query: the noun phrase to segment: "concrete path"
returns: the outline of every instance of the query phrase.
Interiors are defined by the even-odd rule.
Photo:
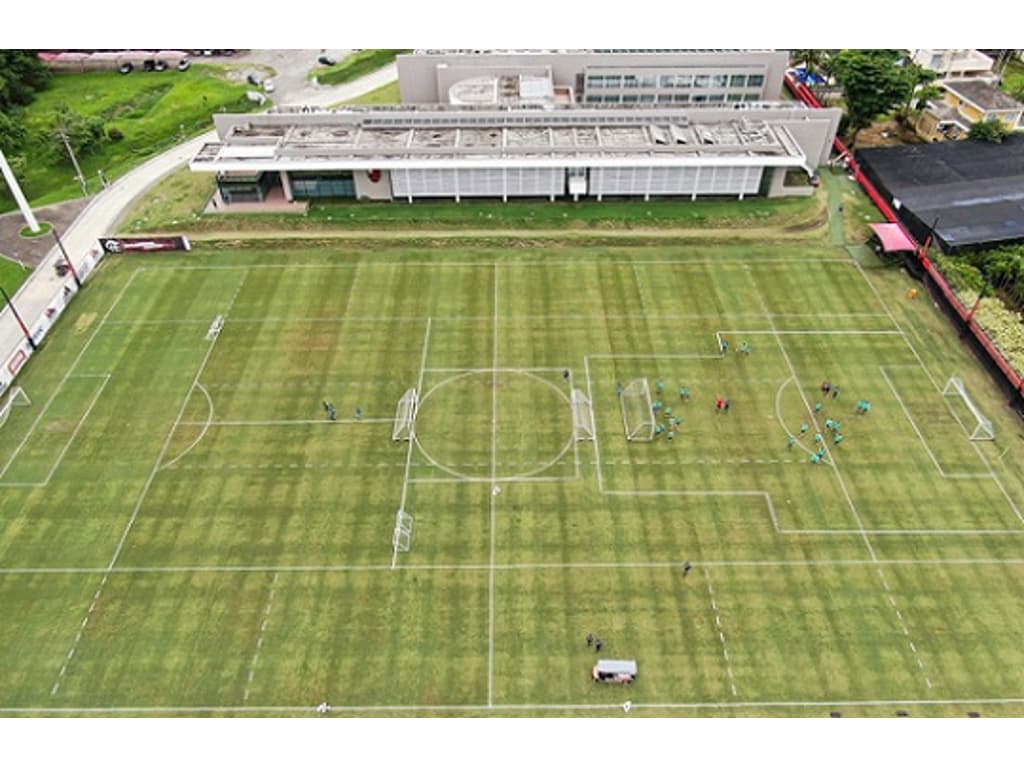
[[[55,242],[52,234],[31,238],[22,238],[20,233],[26,222],[18,210],[0,215],[0,254],[28,266],[35,267],[44,261]],[[51,223],[61,235],[69,228],[89,202],[88,198],[81,198],[34,209],[38,221]]]
[[[113,233],[119,221],[128,211],[136,199],[164,177],[188,162],[205,143],[216,140],[216,133],[211,130],[148,161],[116,180],[107,189],[93,197],[71,225],[62,230],[62,239],[66,249],[76,267],[98,240]],[[57,278],[54,265],[61,256],[55,245],[42,260],[41,265],[22,286],[13,298],[14,304],[26,323],[32,326],[60,291],[66,278]],[[319,88],[302,103],[311,106],[325,107],[359,96],[397,79],[397,65],[393,64],[353,82],[337,86]],[[4,364],[24,338],[20,328],[8,308],[4,307],[0,312],[0,365]],[[0,380],[8,379],[2,372]]]

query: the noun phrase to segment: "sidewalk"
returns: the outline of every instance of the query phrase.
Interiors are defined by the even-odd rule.
[[[77,270],[85,260],[85,255],[97,245],[100,238],[114,233],[119,220],[129,209],[136,199],[167,175],[188,162],[206,142],[216,141],[216,133],[211,130],[148,161],[116,180],[107,189],[93,197],[71,225],[62,230],[61,239]],[[54,268],[55,261],[63,258],[54,244],[36,270],[12,299],[19,313],[31,329],[54,298],[60,295],[68,278],[58,278]],[[353,82],[334,87],[322,87],[304,103],[310,106],[325,107],[360,96],[397,78],[397,66],[393,64]],[[13,371],[7,369],[11,357],[22,346],[24,335],[9,309],[5,306],[0,312],[0,362],[5,368],[0,370],[0,384],[10,381]]]

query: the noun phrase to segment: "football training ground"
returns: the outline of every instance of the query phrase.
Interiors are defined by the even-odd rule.
[[[311,715],[326,701],[332,714],[449,716],[894,715],[1024,714],[1024,493],[1020,423],[928,298],[908,299],[909,278],[857,249],[779,242],[665,242],[641,246],[468,238],[417,242],[352,240],[207,244],[186,255],[116,257],[105,264],[19,381],[32,403],[10,408],[0,439],[0,713],[16,714]],[[650,441],[625,439],[637,408],[621,402],[617,388],[646,378],[658,421],[682,420]],[[597,658],[636,659],[640,673],[632,686],[594,684],[589,673]],[[941,394],[954,374],[994,427],[996,440],[970,440],[978,421],[964,399]],[[399,400],[415,388],[418,407],[409,431],[392,440]],[[585,643],[590,632],[604,642],[600,655]],[[394,546],[399,509],[405,532]]]

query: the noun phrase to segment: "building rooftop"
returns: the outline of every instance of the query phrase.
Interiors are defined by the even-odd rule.
[[[635,158],[639,160],[684,164],[715,158],[771,164],[803,165],[804,153],[785,127],[767,124],[753,110],[734,110],[735,117],[700,120],[678,108],[514,108],[439,107],[390,109],[362,108],[300,112],[285,110],[241,117],[221,133],[221,142],[205,145],[192,161],[193,169],[216,164],[218,168],[230,167],[233,161],[271,161],[289,164],[365,161],[399,163],[418,160],[481,161],[539,160],[558,161]]]
[[[954,80],[943,80],[940,84],[944,88],[985,110],[1015,110],[1024,109],[1024,105],[997,88],[984,82],[974,79],[956,79]]]

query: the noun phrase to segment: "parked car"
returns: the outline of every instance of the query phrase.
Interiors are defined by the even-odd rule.
[[[255,86],[260,86],[263,81],[260,75],[253,73],[249,73],[246,78],[248,83]]]
[[[270,79],[263,80],[263,90],[268,93],[274,92],[275,86],[274,82]]]
[[[336,59],[335,59],[328,55],[323,54],[318,57],[317,61],[320,65],[327,66],[333,66],[337,63]]]

